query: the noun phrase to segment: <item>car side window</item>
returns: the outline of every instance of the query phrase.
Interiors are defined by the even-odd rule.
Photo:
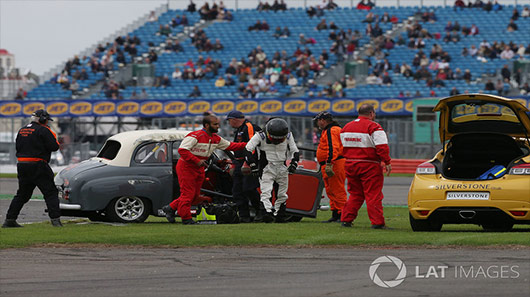
[[[172,147],[172,159],[175,161],[179,159],[180,158],[180,154],[178,153],[178,149],[181,143],[180,139],[179,141],[177,141],[173,142]]]
[[[163,142],[156,143],[148,143],[140,147],[136,152],[134,159],[135,162],[141,164],[164,163],[168,162],[168,148],[167,143]]]

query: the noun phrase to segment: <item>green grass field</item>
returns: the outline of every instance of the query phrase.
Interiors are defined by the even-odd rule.
[[[63,244],[67,246],[75,244],[117,245],[182,247],[189,246],[344,246],[419,246],[426,247],[457,246],[487,246],[492,247],[523,246],[530,247],[530,226],[516,225],[513,232],[503,233],[484,232],[480,227],[473,225],[445,225],[441,232],[411,232],[408,221],[408,211],[406,207],[385,207],[386,224],[394,230],[372,230],[367,216],[366,208],[362,208],[353,228],[345,228],[336,223],[323,224],[319,222],[330,217],[330,212],[320,211],[317,219],[304,218],[300,223],[274,224],[200,225],[186,226],[179,224],[170,224],[163,218],[151,217],[144,224],[114,225],[99,223],[91,223],[84,219],[64,222],[65,228],[54,228],[48,222],[32,224],[28,224],[23,228],[0,229],[0,248],[25,247],[29,246]]]

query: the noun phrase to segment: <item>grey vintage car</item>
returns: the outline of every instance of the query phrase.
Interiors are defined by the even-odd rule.
[[[164,215],[161,209],[179,195],[178,180],[175,169],[179,156],[177,151],[181,141],[189,131],[167,130],[139,130],[116,134],[107,140],[97,156],[66,168],[59,172],[55,178],[55,183],[59,191],[60,207],[63,216],[87,217],[92,220],[138,223],[146,220],[149,215],[160,216]],[[287,212],[300,218],[304,216],[315,217],[320,203],[323,187],[320,170],[314,161],[302,161],[296,173],[290,176],[287,207]],[[229,200],[231,196],[231,176],[223,170],[208,170],[207,177],[203,186],[203,194],[210,197],[218,196]],[[226,160],[231,155],[217,150],[212,157],[212,163],[221,162],[225,168],[231,162]]]

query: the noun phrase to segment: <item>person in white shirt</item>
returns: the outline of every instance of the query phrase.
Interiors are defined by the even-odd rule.
[[[176,68],[174,72],[172,74],[172,78],[175,79],[182,79],[182,73],[180,69],[181,68]]]
[[[278,223],[285,223],[285,204],[288,198],[287,194],[288,184],[288,174],[295,172],[298,165],[299,157],[299,151],[286,121],[279,118],[272,118],[266,123],[265,130],[255,134],[249,141],[246,146],[246,159],[254,176],[259,176],[262,168],[262,174],[260,182],[261,194],[260,198],[266,212],[263,218],[264,222],[269,223],[274,220]],[[267,164],[260,167],[251,152],[259,148],[260,163],[264,163],[265,159]],[[271,201],[274,181],[278,184],[278,190],[274,206]],[[290,158],[290,164],[288,168],[286,165],[286,161]]]
[[[505,46],[504,50],[501,52],[500,57],[502,59],[508,59],[508,60],[513,58],[515,54],[514,53],[509,46]]]

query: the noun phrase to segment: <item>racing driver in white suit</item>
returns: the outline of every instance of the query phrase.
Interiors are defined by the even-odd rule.
[[[255,134],[249,141],[245,148],[247,152],[246,157],[253,175],[259,176],[260,170],[257,160],[253,158],[252,153],[255,149],[259,149],[260,159],[266,158],[267,163],[264,167],[260,182],[261,194],[260,198],[266,212],[264,215],[264,222],[269,223],[274,220],[279,223],[285,222],[285,204],[288,198],[287,194],[288,184],[288,174],[295,172],[298,165],[299,157],[299,151],[295,143],[292,133],[290,132],[286,121],[279,118],[272,118],[266,123],[265,130]],[[274,181],[278,184],[278,188],[276,200],[273,207],[271,200]],[[291,160],[289,167],[286,166],[287,159]]]

